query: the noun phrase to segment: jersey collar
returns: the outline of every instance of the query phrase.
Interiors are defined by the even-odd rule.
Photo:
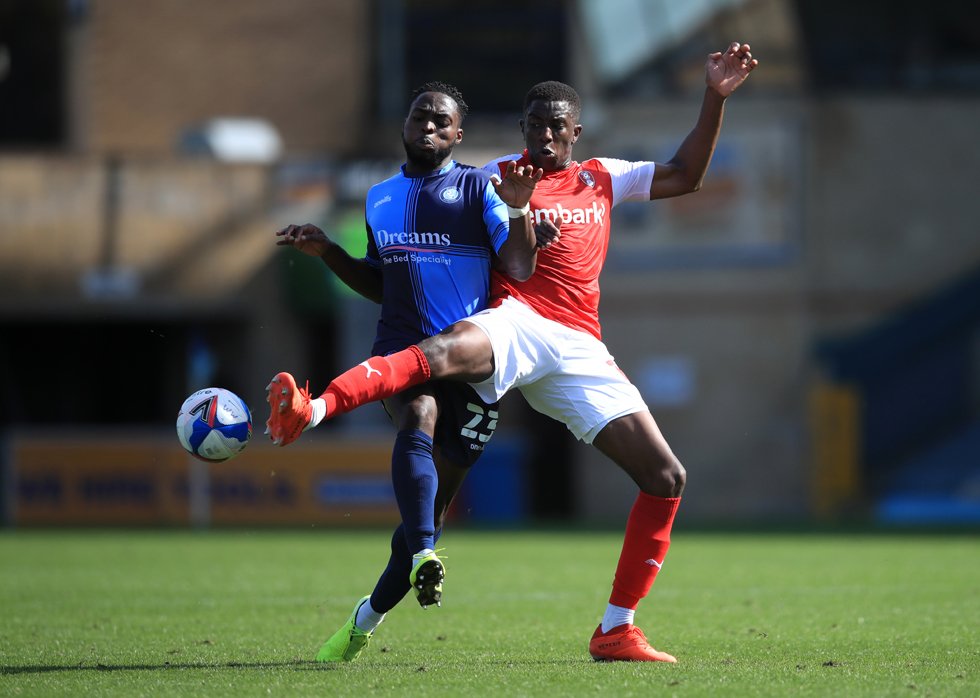
[[[406,173],[405,169],[406,165],[403,163],[400,168],[403,177],[411,179],[432,177],[444,175],[456,166],[457,164],[455,160],[450,160],[446,166],[437,171],[434,171],[419,175],[411,175]]]

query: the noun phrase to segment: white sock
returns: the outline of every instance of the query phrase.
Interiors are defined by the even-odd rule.
[[[358,609],[355,621],[355,626],[361,630],[369,633],[374,631],[384,619],[386,614],[375,611],[371,605],[369,598]]]
[[[618,606],[612,604],[608,604],[601,624],[602,632],[604,633],[615,627],[625,624],[632,624],[635,613],[635,609],[630,609]]]
[[[317,426],[324,418],[326,414],[326,406],[324,398],[317,398],[310,401],[310,404],[312,408],[312,412],[310,421],[308,425],[304,427],[304,431]]]
[[[417,560],[421,559],[434,552],[432,551],[434,550],[426,548],[421,550],[413,555],[413,566]]]

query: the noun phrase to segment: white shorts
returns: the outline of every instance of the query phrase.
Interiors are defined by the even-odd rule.
[[[589,444],[606,425],[617,417],[649,410],[638,390],[620,370],[604,344],[590,334],[544,318],[522,302],[507,297],[499,307],[487,309],[464,320],[481,328],[491,341],[495,365],[494,375],[483,382],[471,385],[487,403],[497,402],[513,387],[518,387],[532,408],[565,424],[578,439]]]

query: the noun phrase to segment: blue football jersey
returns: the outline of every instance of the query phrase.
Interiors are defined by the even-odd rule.
[[[366,220],[368,228],[368,244],[366,261],[383,273],[382,311],[374,346],[374,354],[385,354],[413,344],[486,307],[488,301],[491,257],[507,239],[509,222],[506,206],[493,189],[488,172],[452,161],[442,170],[422,176],[408,176],[404,171],[372,187],[366,199]]]

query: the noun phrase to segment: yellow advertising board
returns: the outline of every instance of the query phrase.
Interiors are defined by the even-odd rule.
[[[857,391],[851,386],[817,380],[810,390],[810,416],[813,439],[813,453],[812,494],[814,513],[822,519],[831,520],[855,511],[861,500],[861,453],[860,434],[861,404]]]
[[[41,433],[21,437],[9,436],[6,451],[8,517],[15,525],[68,525],[72,524],[117,525],[181,524],[189,520],[186,458],[183,450],[159,439],[100,435]]]
[[[277,449],[262,439],[255,439],[236,459],[216,464],[199,462],[182,451],[175,437],[164,434],[123,435],[116,433],[57,432],[8,434],[5,451],[5,483],[7,520],[14,525],[225,525],[369,525],[398,523],[399,517],[390,482],[390,441],[312,440]]]
[[[210,472],[210,519],[213,524],[299,524],[328,523],[358,525],[396,523],[400,520],[390,481],[391,442],[382,439],[380,442],[298,443],[285,448],[274,447],[267,443],[251,444],[236,458],[221,464],[207,465]]]

